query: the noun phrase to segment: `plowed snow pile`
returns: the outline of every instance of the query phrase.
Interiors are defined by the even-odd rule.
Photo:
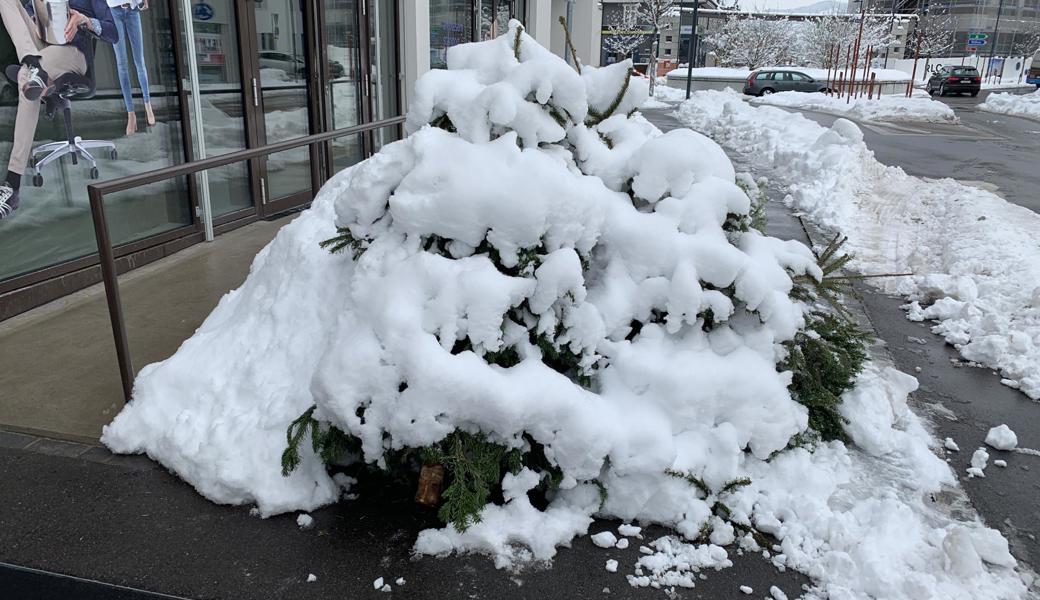
[[[338,500],[339,490],[321,457],[305,442],[286,469],[287,427],[312,417],[319,438],[339,431],[364,461],[389,470],[388,456],[408,448],[436,448],[445,441],[520,455],[524,462],[495,480],[503,501],[486,505],[467,527],[426,530],[415,543],[418,553],[486,552],[501,566],[546,559],[587,529],[594,515],[672,526],[678,535],[657,540],[630,580],[633,585],[693,586],[697,569],[726,566],[729,553],[757,548],[756,539],[770,539],[783,549],[773,560],[814,576],[818,594],[839,598],[1016,598],[1024,592],[1005,540],[977,522],[957,523],[938,510],[928,495],[956,481],[905,401],[917,380],[891,369],[869,364],[840,406],[848,436],[863,452],[807,433],[809,412],[790,392],[792,373],[779,367],[811,308],[792,297],[793,278],[819,278],[820,270],[806,246],[770,238],[749,227],[750,202],[718,144],[685,129],[662,134],[634,111],[647,97],[646,85],[629,75],[630,62],[577,72],[529,38],[515,21],[498,40],[450,48],[447,69],[422,76],[408,120],[409,136],[327,182],[313,204],[258,255],[244,286],[228,294],[191,339],[172,357],[140,372],[132,401],[105,431],[103,441],[117,452],[147,452],[216,503],[256,504],[264,515],[315,508]],[[318,246],[331,238],[340,253]],[[532,501],[542,489],[548,505]]]

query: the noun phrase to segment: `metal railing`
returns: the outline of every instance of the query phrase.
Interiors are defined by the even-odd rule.
[[[114,251],[106,217],[103,200],[106,195],[128,190],[178,177],[185,176],[294,149],[403,124],[406,119],[402,116],[356,126],[275,143],[256,148],[242,150],[89,185],[87,189],[98,249],[99,259],[114,339],[125,402],[129,402],[131,398],[134,374],[121,302]]]

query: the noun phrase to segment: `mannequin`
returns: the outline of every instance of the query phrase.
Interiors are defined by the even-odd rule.
[[[131,51],[143,97],[146,116],[148,125],[154,125],[156,121],[150,100],[150,91],[143,48],[143,37],[140,12],[148,9],[148,0],[107,0],[119,33],[119,42],[114,45],[119,81],[128,117],[126,131],[126,135],[131,135],[137,132],[137,116],[134,108],[127,53]]]

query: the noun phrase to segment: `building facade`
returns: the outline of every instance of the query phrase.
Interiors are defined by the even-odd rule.
[[[381,121],[404,114],[417,77],[430,68],[444,67],[447,48],[456,44],[487,39],[503,31],[510,18],[519,18],[538,41],[563,57],[565,44],[559,17],[569,20],[578,52],[592,64],[599,64],[598,3],[561,0],[153,0],[141,14],[146,91],[130,61],[130,93],[138,131],[128,133],[128,118],[113,45],[98,43],[95,53],[96,96],[73,102],[72,113],[77,136],[115,142],[118,157],[97,156],[101,181],[137,174],[207,157]],[[104,203],[120,269],[135,268],[205,240],[209,230],[219,235],[252,222],[304,208],[331,174],[360,161],[403,133],[396,125],[345,137],[107,196]],[[41,168],[42,186],[23,180],[21,207],[13,218],[0,222],[0,321],[100,281],[96,243],[86,189],[91,182],[87,166],[64,161]],[[5,168],[10,150],[18,98],[13,83],[0,83],[0,162]],[[60,115],[52,121],[41,119],[34,144],[65,139]],[[0,26],[0,58],[16,63],[7,33]],[[157,118],[154,126],[145,123],[145,92]]]

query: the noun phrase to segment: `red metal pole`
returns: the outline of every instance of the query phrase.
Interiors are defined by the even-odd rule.
[[[855,44],[855,49],[853,54],[852,63],[853,70],[851,74],[850,82],[852,87],[849,95],[846,99],[848,104],[851,101],[852,95],[855,91],[855,73],[858,68],[859,53],[865,17],[865,8],[861,9],[860,24]]]

